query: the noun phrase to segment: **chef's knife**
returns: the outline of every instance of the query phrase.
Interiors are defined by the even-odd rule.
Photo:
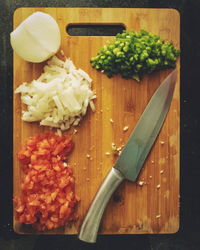
[[[154,142],[159,133],[168,112],[173,95],[176,79],[177,72],[175,69],[161,84],[155,92],[145,109],[130,137],[127,143],[115,164],[108,174],[96,195],[92,203],[82,224],[79,235],[79,239],[88,242],[95,242],[97,235],[102,215],[111,196],[116,189],[123,180],[126,179],[134,182],[137,178],[146,158],[149,153]]]

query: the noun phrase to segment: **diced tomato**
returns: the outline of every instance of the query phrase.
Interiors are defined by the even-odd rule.
[[[18,155],[18,159],[22,164],[21,168],[24,173],[21,182],[21,195],[14,198],[15,210],[16,218],[22,223],[31,224],[39,230],[43,230],[56,228],[65,225],[69,222],[77,219],[75,212],[75,208],[79,199],[75,194],[75,180],[72,167],[64,165],[65,160],[66,162],[66,157],[72,150],[74,145],[71,138],[64,136],[60,137],[52,133],[47,134],[42,134],[29,138],[26,144]]]

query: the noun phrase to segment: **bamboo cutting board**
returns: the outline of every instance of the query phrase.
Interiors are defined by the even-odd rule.
[[[61,30],[62,40],[61,48],[67,57],[71,58],[76,66],[86,71],[93,80],[93,88],[97,94],[97,98],[95,102],[96,110],[94,114],[90,109],[78,128],[78,133],[74,134],[75,148],[69,160],[73,166],[76,179],[76,193],[80,196],[81,201],[78,207],[79,220],[70,226],[45,233],[64,234],[76,234],[79,230],[82,221],[93,198],[104,178],[116,160],[112,155],[106,155],[105,152],[111,152],[111,143],[114,142],[118,147],[126,143],[131,132],[152,95],[164,78],[169,74],[170,70],[159,72],[145,77],[139,84],[133,80],[125,80],[119,77],[108,78],[91,67],[89,61],[106,42],[114,37],[88,36],[69,36],[66,32],[66,25],[71,24],[123,24],[127,30],[138,30],[143,29],[159,35],[164,39],[172,41],[177,49],[180,45],[180,20],[179,13],[172,9],[148,9],[66,8],[20,8],[14,12],[14,27],[18,26],[24,19],[36,11],[41,11],[51,14],[57,21]],[[179,90],[180,78],[179,73],[171,107],[163,127],[145,163],[137,183],[125,182],[120,186],[113,196],[104,214],[99,233],[106,234],[130,234],[153,233],[175,233],[179,227],[179,149],[180,95]],[[20,182],[21,174],[17,154],[27,137],[41,132],[48,131],[48,128],[39,127],[38,123],[27,123],[21,121],[21,113],[22,107],[19,95],[14,95],[14,132],[13,136],[14,140],[14,195],[18,195],[20,191]],[[31,81],[40,75],[44,64],[34,64],[26,62],[14,54],[14,89],[25,81]],[[18,233],[37,233],[28,226],[21,225],[14,220],[14,230]],[[124,126],[129,126],[128,132],[123,131]],[[180,73],[180,64],[178,59],[177,67]],[[91,156],[90,160],[86,157],[87,153]],[[114,120],[112,124],[109,119]]]

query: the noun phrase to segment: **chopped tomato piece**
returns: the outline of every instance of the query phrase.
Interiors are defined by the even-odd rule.
[[[75,212],[75,207],[80,199],[75,194],[75,180],[72,167],[68,166],[66,163],[66,157],[72,150],[74,145],[71,138],[64,136],[60,137],[52,133],[47,134],[42,134],[29,138],[26,144],[18,154],[18,158],[22,165],[21,168],[24,173],[21,182],[21,195],[14,198],[15,210],[16,217],[19,222],[32,225],[39,230],[43,230],[56,228],[65,225],[71,221],[77,219]]]

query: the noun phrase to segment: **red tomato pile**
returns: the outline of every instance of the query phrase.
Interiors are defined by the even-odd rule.
[[[22,192],[20,197],[15,197],[14,199],[16,216],[19,222],[32,225],[39,230],[52,229],[65,225],[70,221],[77,219],[75,212],[75,206],[79,199],[75,194],[75,181],[72,167],[68,166],[66,162],[66,156],[72,151],[73,147],[72,139],[66,136],[61,137],[51,133],[49,134],[42,134],[29,138],[23,149],[19,152],[18,157],[22,164],[22,168],[24,175],[22,179],[21,188]]]

